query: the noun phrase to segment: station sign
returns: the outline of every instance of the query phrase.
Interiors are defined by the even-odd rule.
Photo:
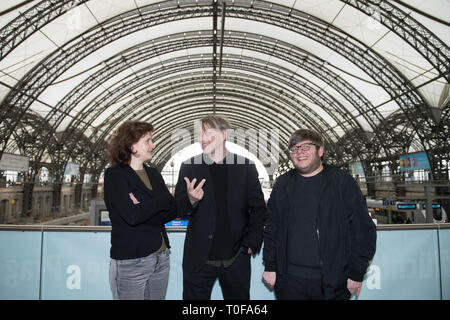
[[[400,210],[413,210],[417,209],[417,204],[413,203],[408,203],[410,204],[397,204],[397,209]]]
[[[440,209],[441,207],[441,205],[439,204],[432,204],[432,209]],[[425,209],[426,209],[426,204],[422,204],[422,208]]]

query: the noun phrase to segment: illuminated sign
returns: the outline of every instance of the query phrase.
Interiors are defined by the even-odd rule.
[[[176,219],[171,221],[165,224],[166,227],[187,227],[188,224],[188,220],[185,218],[178,218]]]
[[[432,204],[432,209],[440,209],[441,207],[441,205],[439,204]],[[422,207],[424,209],[426,209],[426,204],[423,204]]]
[[[417,209],[417,204],[397,204],[397,209],[400,210],[413,210]]]

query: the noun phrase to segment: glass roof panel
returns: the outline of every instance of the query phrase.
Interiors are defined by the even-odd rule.
[[[185,40],[192,39],[191,30],[209,38],[212,28],[212,17],[200,18],[195,17],[160,24],[130,34],[105,45],[77,62],[44,90],[30,106],[30,110],[44,118],[49,117],[51,109],[59,104],[73,89],[79,94],[88,89],[92,90],[82,97],[73,96],[64,109],[48,120],[51,126],[61,114],[64,118],[56,129],[61,132],[84,108],[107,107],[92,119],[93,126],[109,127],[102,122],[137,102],[138,97],[147,90],[157,92],[151,100],[140,100],[135,112],[146,111],[153,117],[164,109],[162,118],[170,119],[173,112],[182,109],[182,103],[162,103],[170,98],[179,96],[183,103],[193,103],[186,111],[193,113],[201,106],[212,106],[212,43],[198,48]],[[303,102],[340,135],[345,131],[319,102],[296,88],[303,83],[325,96],[334,98],[347,112],[356,117],[364,130],[371,131],[371,126],[365,116],[350,99],[355,93],[369,102],[367,108],[374,106],[384,118],[401,108],[388,94],[389,88],[382,88],[370,75],[350,61],[348,56],[305,36],[271,24],[249,20],[243,14],[240,18],[225,17],[225,40],[238,39],[258,42],[265,52],[255,51],[250,47],[224,47],[223,79],[218,78],[217,97],[241,105],[248,105],[247,114],[257,117],[258,112],[268,114],[274,110],[264,110],[271,100],[281,119],[299,111],[282,100],[282,96],[290,103]],[[361,47],[366,46],[392,65],[401,76],[415,86],[423,99],[432,107],[441,107],[448,97],[446,78],[435,79],[439,73],[428,60],[398,35],[379,22],[377,10],[370,16],[341,1],[335,0],[301,0],[249,1],[244,4],[238,0],[232,0],[249,10],[252,1],[255,8],[271,8],[276,15],[285,15],[291,8],[312,16],[311,24],[321,21],[332,25],[330,30],[342,36],[342,41],[351,41]],[[104,23],[104,28],[131,16],[136,8],[146,11],[142,6],[158,3],[162,8],[172,6],[176,1],[166,2],[158,0],[91,0],[73,8],[67,7],[66,13],[35,30],[28,30],[27,39],[22,42],[21,36],[16,36],[16,48],[0,59],[0,102],[10,91],[9,86],[16,86],[46,58],[61,48],[66,48],[82,39],[99,34],[98,23]],[[411,9],[396,2],[385,3],[397,7],[422,24],[442,41],[442,52],[447,53],[450,39],[450,4],[448,0],[403,0]],[[137,63],[128,60],[119,72],[97,79],[92,88],[80,86],[90,77],[104,71],[109,66],[128,55],[140,45],[142,52],[155,51],[155,55]],[[21,6],[0,16],[0,29],[17,17],[22,17],[27,10],[38,4],[42,7],[46,3],[36,0]],[[355,92],[345,92],[320,76],[316,69],[306,70],[314,64],[329,75],[334,74],[354,88]],[[161,91],[164,86],[176,86],[176,80],[199,76],[199,72],[205,75],[204,83],[185,83],[177,89]],[[278,48],[288,49],[309,57],[307,61],[284,60]],[[184,56],[190,56],[191,68],[162,74],[161,65],[168,69],[185,62]],[[13,6],[23,4],[23,0],[3,0],[0,11],[5,12]],[[242,63],[252,63],[259,67],[252,70],[241,70],[236,61],[240,55]],[[144,83],[138,83],[136,77],[151,76]],[[184,97],[199,88],[199,96]],[[233,116],[244,119],[245,112],[236,112]],[[250,102],[249,95],[253,95],[262,103]],[[109,99],[95,105],[109,93],[113,93]],[[211,1],[199,0],[198,5],[209,5]],[[178,1],[182,8],[192,2]],[[233,87],[239,96],[228,95]],[[182,42],[187,46],[169,50]],[[286,77],[286,83],[278,82],[279,77]],[[88,126],[86,134],[92,133],[92,126]],[[171,41],[168,50],[159,53]],[[259,80],[260,89],[252,87]],[[232,110],[238,111],[244,108],[234,106]],[[274,77],[275,70],[283,72]],[[200,58],[204,64],[197,67]],[[123,118],[137,116],[131,113]],[[426,18],[420,11],[430,15]],[[221,18],[219,13],[219,36]],[[247,80],[248,88],[242,85]]]

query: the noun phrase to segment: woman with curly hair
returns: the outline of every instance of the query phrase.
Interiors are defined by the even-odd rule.
[[[109,213],[112,226],[111,234],[110,267],[110,284],[114,299],[128,299],[139,300],[146,299],[159,300],[164,299],[168,283],[169,267],[169,241],[164,225],[178,216],[184,216],[193,209],[192,204],[202,199],[204,181],[194,188],[195,181],[186,180],[188,197],[179,197],[175,200],[168,190],[161,175],[156,169],[146,165],[145,162],[151,160],[155,146],[152,141],[153,127],[150,123],[135,121],[127,121],[120,126],[110,139],[107,152],[107,158],[111,165],[105,172],[104,183],[104,200]]]

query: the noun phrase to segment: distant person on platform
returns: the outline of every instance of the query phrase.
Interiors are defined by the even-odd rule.
[[[111,234],[110,267],[110,284],[114,299],[127,300],[160,300],[165,298],[168,281],[169,269],[169,242],[165,228],[165,223],[192,210],[190,199],[194,202],[202,199],[203,191],[200,184],[196,189],[187,189],[190,195],[182,197],[180,201],[175,201],[173,197],[169,192],[161,175],[157,170],[144,164],[148,160],[152,159],[155,146],[152,141],[153,126],[147,122],[127,121],[120,126],[109,142],[107,156],[112,166],[106,169],[104,177],[104,200],[109,213],[112,226]]]
[[[294,132],[290,138],[288,147],[294,168],[277,179],[268,202],[268,215],[264,235],[263,261],[265,265],[264,280],[269,286],[274,287],[277,299],[301,300],[348,299],[354,294],[359,295],[364,275],[376,250],[376,228],[369,215],[365,200],[355,180],[347,173],[333,166],[323,163],[324,143],[320,134],[311,130],[301,129]]]
[[[181,165],[179,177],[176,189],[176,195],[185,193],[186,186],[197,181],[206,181],[203,187],[205,197],[194,205],[195,209],[191,212],[185,240],[183,262],[183,299],[188,300],[195,299],[210,300],[214,282],[218,279],[222,290],[223,298],[227,300],[248,300],[250,296],[250,277],[251,273],[250,262],[251,254],[257,253],[261,248],[263,237],[263,228],[266,211],[266,207],[255,164],[248,159],[229,152],[225,147],[225,143],[230,125],[226,118],[216,115],[210,115],[201,119],[201,134],[200,141],[203,153],[186,161]]]

